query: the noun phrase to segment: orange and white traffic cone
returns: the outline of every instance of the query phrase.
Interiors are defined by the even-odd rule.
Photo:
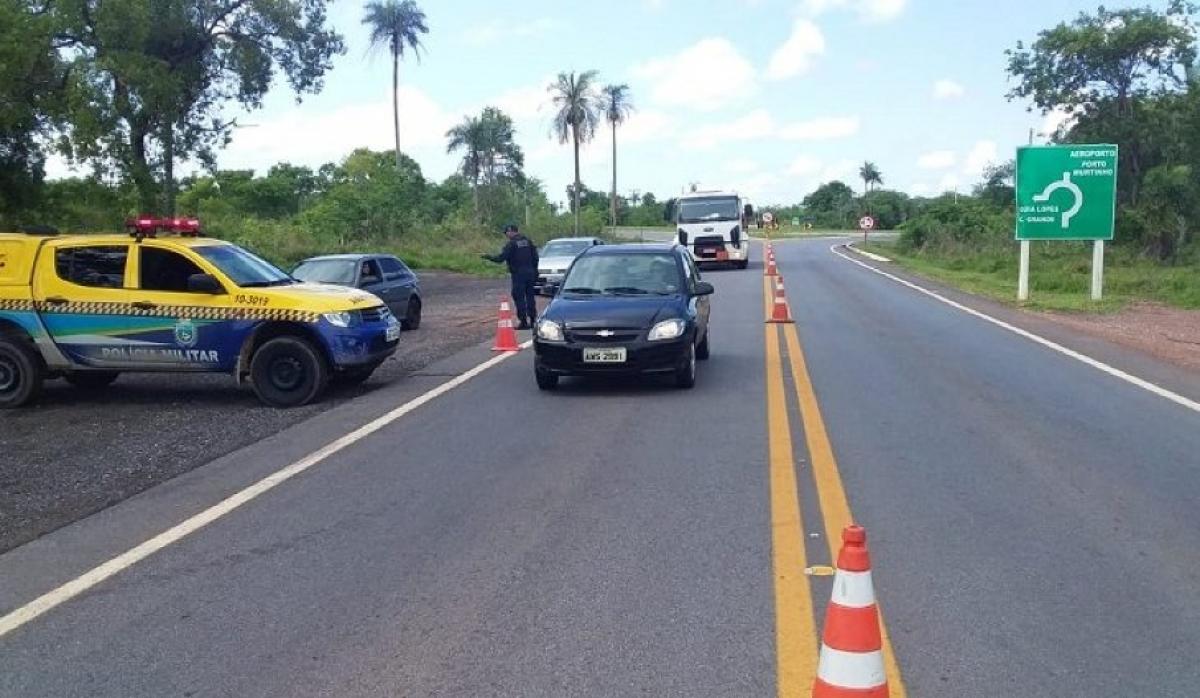
[[[492,350],[499,352],[513,352],[520,351],[521,347],[518,343],[513,321],[513,314],[508,299],[502,299],[499,309],[495,342]]]
[[[778,276],[778,271],[776,263],[775,255],[772,248],[768,247],[766,251],[766,262],[764,275],[769,277],[774,276]]]
[[[774,284],[775,290],[771,316],[767,319],[766,323],[778,323],[789,324],[794,322],[790,312],[790,308],[787,301],[782,276],[776,276]]]
[[[851,524],[843,530],[843,546],[839,552],[830,605],[827,610],[817,674],[812,693],[813,698],[887,698],[889,694],[883,656],[879,617],[873,585],[865,528]]]

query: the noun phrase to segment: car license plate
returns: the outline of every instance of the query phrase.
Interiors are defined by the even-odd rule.
[[[401,328],[398,324],[391,324],[386,328],[385,340],[389,342],[399,340]]]
[[[625,347],[615,347],[611,348],[583,348],[583,361],[586,363],[624,363],[627,358],[627,351]]]
[[[700,251],[703,256],[715,256],[718,251],[716,248],[705,248]]]

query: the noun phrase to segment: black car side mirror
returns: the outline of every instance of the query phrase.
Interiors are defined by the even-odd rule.
[[[708,282],[699,281],[695,284],[695,288],[692,295],[697,296],[704,296],[711,295],[715,292],[715,288]]]
[[[193,293],[220,294],[224,293],[224,290],[220,283],[213,275],[204,273],[189,275],[187,285],[188,291]]]

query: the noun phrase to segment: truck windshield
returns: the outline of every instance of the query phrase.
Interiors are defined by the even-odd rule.
[[[679,223],[699,223],[703,222],[739,220],[740,214],[737,197],[708,197],[704,198],[689,198],[679,201]]]
[[[240,287],[258,287],[288,285],[296,282],[289,275],[263,259],[235,245],[221,245],[201,246],[193,248],[195,252],[214,265],[231,280]]]

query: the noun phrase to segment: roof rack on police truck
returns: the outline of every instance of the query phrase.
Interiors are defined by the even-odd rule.
[[[174,233],[181,237],[198,237],[202,236],[200,221],[195,217],[156,218],[149,216],[141,216],[125,220],[125,227],[130,231],[130,235],[138,241],[148,238],[156,238],[159,232]]]

